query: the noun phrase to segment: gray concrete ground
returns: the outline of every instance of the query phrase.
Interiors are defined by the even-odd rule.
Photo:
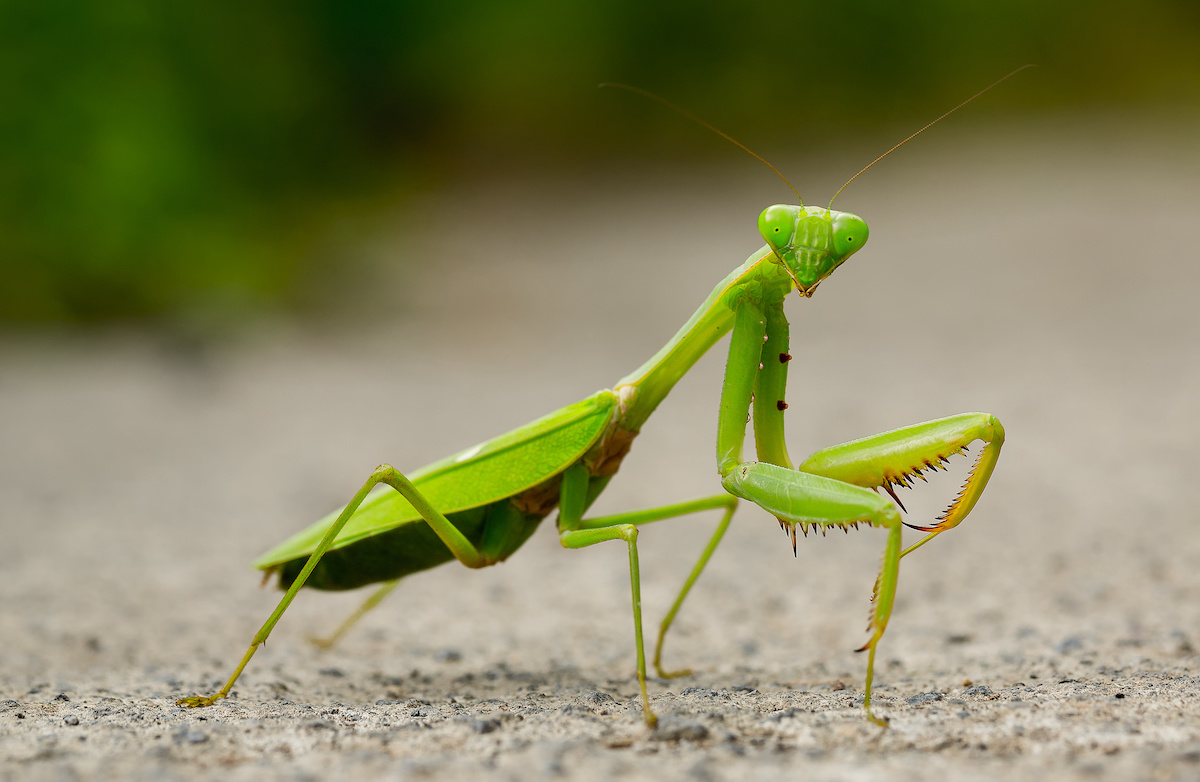
[[[883,535],[870,531],[804,540],[796,558],[772,517],[743,509],[667,642],[668,665],[692,665],[693,676],[649,684],[663,727],[648,732],[637,709],[624,547],[562,551],[549,523],[507,564],[478,573],[450,565],[409,580],[334,651],[319,652],[304,641],[335,626],[362,596],[303,593],[227,701],[204,711],[176,708],[174,698],[220,685],[277,598],[246,565],[257,554],[350,496],[379,461],[409,470],[609,385],[653,352],[722,276],[756,247],[756,211],[782,194],[754,165],[699,173],[632,173],[497,185],[428,200],[392,235],[375,239],[381,272],[365,283],[357,317],[330,327],[272,325],[230,342],[197,347],[138,334],[5,337],[0,360],[0,779],[146,778],[719,779],[1191,779],[1200,776],[1200,543],[1192,481],[1200,470],[1198,256],[1192,229],[1200,209],[1200,156],[1191,133],[1088,124],[932,134],[853,185],[838,202],[871,222],[872,242],[807,301],[790,303],[794,344],[788,427],[794,454],[954,411],[987,409],[1004,420],[1009,438],[990,488],[967,524],[905,560],[896,610],[880,651],[878,697],[891,729],[868,725],[860,709],[865,659],[856,654]],[[648,425],[597,511],[611,512],[717,492],[712,451],[723,347],[691,373]],[[700,517],[648,526],[641,537],[647,626],[651,634],[716,520]],[[828,194],[870,151],[785,162],[805,194]],[[927,519],[957,488],[946,478],[911,496],[913,516]]]

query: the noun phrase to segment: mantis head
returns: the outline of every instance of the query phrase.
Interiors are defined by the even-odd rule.
[[[864,245],[868,237],[868,228],[864,220],[853,214],[816,207],[785,205],[773,205],[764,210],[759,219],[760,233],[793,280],[800,294],[805,297],[810,297],[818,284],[851,255]]]

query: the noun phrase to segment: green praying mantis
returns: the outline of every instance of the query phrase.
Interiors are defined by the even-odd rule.
[[[330,643],[393,590],[402,577],[454,560],[472,569],[504,562],[531,536],[544,518],[557,508],[557,531],[562,547],[575,550],[618,539],[628,548],[637,674],[645,723],[657,724],[647,691],[637,540],[640,525],[711,510],[724,510],[720,522],[660,626],[652,665],[664,679],[689,673],[663,670],[661,659],[665,636],[691,589],[721,541],[741,498],[776,516],[796,548],[796,530],[877,527],[886,531],[883,561],[872,593],[867,642],[858,651],[868,651],[863,705],[870,721],[887,726],[871,709],[875,653],[886,630],[896,594],[900,559],[966,519],[985,489],[1005,440],[1002,424],[990,413],[972,412],[908,426],[821,450],[796,465],[789,458],[784,435],[785,396],[790,355],[784,301],[793,291],[808,299],[830,274],[867,243],[868,227],[859,216],[829,208],[779,204],[764,209],[757,222],[765,244],[721,281],[665,346],[615,386],[407,475],[388,465],[378,466],[349,503],[260,556],[253,566],[277,577],[286,594],[256,635],[226,684],[216,694],[179,699],[180,706],[208,706],[225,697],[302,587],[341,591],[380,582],[384,584],[338,629]],[[679,380],[724,335],[731,334],[717,420],[716,461],[724,494],[608,516],[588,517],[589,508],[612,479],[643,426]],[[933,523],[923,526],[904,523],[894,486],[911,487],[914,478],[942,466],[977,440],[984,443],[956,498]],[[902,528],[907,525],[928,534],[902,550]],[[745,458],[746,425],[753,427],[757,459]]]

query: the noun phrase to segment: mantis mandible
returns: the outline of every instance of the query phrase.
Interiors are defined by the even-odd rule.
[[[614,385],[526,425],[406,475],[389,465],[379,465],[349,503],[260,556],[253,566],[277,577],[286,594],[258,632],[226,684],[215,695],[180,698],[179,705],[204,707],[228,696],[239,676],[303,586],[326,590],[347,590],[375,583],[384,584],[337,630],[330,644],[393,589],[401,578],[455,559],[472,569],[504,562],[531,536],[542,520],[557,508],[557,533],[562,546],[573,550],[620,539],[628,548],[637,672],[644,720],[651,728],[657,723],[647,691],[637,542],[640,525],[710,510],[724,510],[719,524],[660,625],[653,661],[658,676],[668,678],[689,673],[664,671],[661,662],[664,639],[681,606],[721,540],[741,498],[775,515],[796,546],[796,530],[874,526],[887,532],[882,565],[873,590],[867,641],[858,651],[868,651],[863,704],[870,721],[887,726],[870,708],[876,649],[886,630],[896,594],[900,560],[938,535],[959,525],[976,505],[996,465],[1004,439],[1002,424],[990,413],[972,412],[912,425],[821,450],[794,466],[784,440],[785,395],[789,362],[789,331],[782,304],[792,291],[808,299],[832,272],[866,243],[869,228],[859,216],[834,210],[830,208],[777,204],[762,211],[758,223],[765,244],[720,282],[670,341],[642,365]],[[613,477],[643,426],[674,386],[719,339],[731,333],[717,422],[716,455],[722,495],[591,519],[586,512]],[[941,466],[978,439],[984,444],[958,495],[943,514],[926,527],[904,523],[893,486],[910,486],[914,477]],[[753,424],[757,460],[746,459],[743,449],[748,422]],[[928,533],[914,545],[902,550],[903,525]],[[372,491],[381,483],[395,491]]]

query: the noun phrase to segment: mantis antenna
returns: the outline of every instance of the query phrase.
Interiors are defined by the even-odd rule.
[[[742,143],[709,123],[678,105],[664,98],[646,90],[626,84],[613,82],[601,82],[597,88],[613,87],[632,92],[655,101],[683,115],[734,144],[761,162],[782,179],[796,196],[798,205],[803,206],[803,201],[797,190],[783,174],[769,162]]]
[[[914,138],[957,111],[1021,71],[1036,66],[1033,64],[1027,64],[1012,71],[944,113],[887,150],[864,167],[842,185],[830,200],[828,208],[831,208],[834,201],[847,186],[877,163]]]

